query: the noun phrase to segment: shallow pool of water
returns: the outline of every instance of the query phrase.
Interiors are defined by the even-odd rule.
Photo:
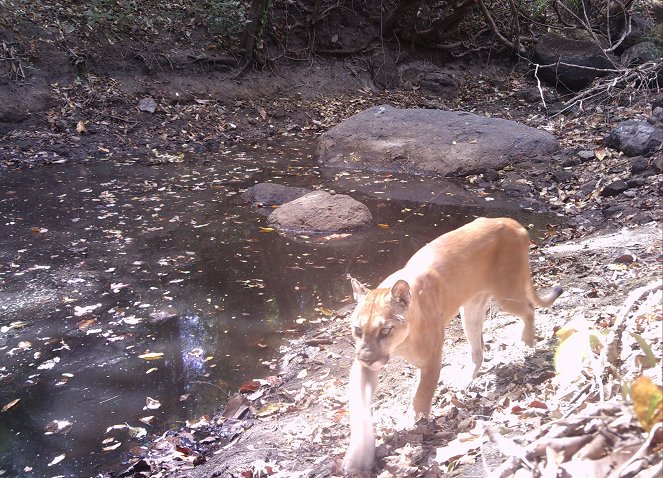
[[[281,345],[329,310],[348,302],[351,291],[346,276],[347,272],[372,285],[403,264],[416,249],[438,235],[482,215],[507,215],[541,228],[556,218],[526,212],[495,196],[470,196],[459,185],[428,178],[406,178],[388,174],[319,170],[312,157],[312,144],[261,144],[227,150],[211,157],[162,158],[163,164],[147,166],[128,158],[2,173],[0,180],[0,408],[0,469],[8,476],[92,476],[127,457],[147,437],[132,437],[125,425],[145,428],[151,437],[184,420],[193,419],[222,405],[243,381],[276,373],[267,367]],[[379,225],[349,238],[286,237],[261,231],[267,212],[243,203],[239,192],[265,179],[294,186],[318,187],[347,193],[367,204]],[[66,428],[56,434],[58,423]]]

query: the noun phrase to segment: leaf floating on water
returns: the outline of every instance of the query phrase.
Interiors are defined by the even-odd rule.
[[[159,401],[148,396],[147,398],[146,396],[146,406],[142,409],[146,410],[147,409],[153,410],[157,409],[161,407],[161,405],[160,401]]]
[[[390,226],[388,224],[378,223],[377,226],[382,229],[389,229]]]
[[[117,442],[112,445],[108,446],[102,448],[102,451],[106,452],[115,450],[116,449],[121,446],[122,443],[121,442]]]
[[[68,433],[71,429],[74,424],[66,420],[53,420],[46,425],[44,429],[46,435],[55,434],[64,434]]]
[[[121,319],[122,323],[129,325],[136,325],[142,322],[143,319],[135,317],[136,316],[130,315],[132,316],[125,317]]]
[[[34,226],[31,228],[31,232],[34,234],[42,234],[48,232],[48,229]]]
[[[271,227],[259,227],[259,231],[262,233],[267,233],[276,231],[275,230],[275,229]]]
[[[16,405],[20,400],[21,399],[14,399],[6,404],[2,407],[1,412],[5,412]]]
[[[141,427],[135,427],[127,426],[129,436],[136,438],[142,438],[146,436],[147,432],[145,428]]]
[[[40,364],[37,368],[39,370],[49,370],[53,368],[60,361],[60,357],[53,357],[55,358],[46,361]]]
[[[49,466],[49,467],[57,464],[64,460],[65,456],[66,457],[65,453],[54,458],[47,466]]]
[[[101,304],[93,304],[95,305],[86,306],[80,307],[82,306],[75,306],[74,309],[74,315],[77,316],[82,316],[90,313],[101,306]]]
[[[95,320],[97,319],[86,319],[77,323],[77,326],[79,330],[84,331],[97,321]]]
[[[128,284],[120,283],[111,283],[110,288],[111,289],[113,293],[117,293],[122,289],[128,287]]]
[[[158,368],[154,367],[149,369],[144,373],[149,374],[157,370],[158,370]]]
[[[252,392],[254,392],[259,389],[261,385],[259,381],[254,380],[243,383],[239,388],[239,391],[243,393]]]
[[[141,422],[150,425],[154,418],[154,416],[145,416],[147,417],[142,417],[138,419]]]
[[[153,360],[157,360],[163,358],[164,354],[165,353],[155,352],[150,352],[148,353],[142,354],[138,356],[139,358],[150,361]]]

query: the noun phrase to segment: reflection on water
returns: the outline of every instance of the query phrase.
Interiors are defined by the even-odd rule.
[[[151,167],[109,161],[6,173],[0,180],[0,268],[0,407],[15,403],[0,415],[0,469],[8,476],[93,476],[106,466],[120,461],[142,441],[115,424],[146,428],[149,434],[158,434],[182,420],[193,419],[221,405],[243,380],[270,374],[268,365],[282,342],[319,316],[321,309],[339,306],[351,293],[344,274],[349,273],[373,285],[405,262],[412,252],[441,233],[466,223],[476,215],[509,215],[527,223],[543,224],[551,219],[512,209],[481,209],[469,198],[448,206],[391,201],[385,185],[396,180],[391,176],[332,172],[322,176],[310,156],[310,147],[293,144],[225,151],[216,158],[194,158],[184,162]],[[384,225],[339,241],[312,237],[288,238],[260,231],[265,215],[242,202],[237,193],[264,179],[291,185],[346,190],[370,207],[377,222]],[[434,188],[447,188],[437,180],[416,180],[416,189],[426,197],[440,198]],[[55,419],[73,423],[67,434],[47,434],[44,428]]]

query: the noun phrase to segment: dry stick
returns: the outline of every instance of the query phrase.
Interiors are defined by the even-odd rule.
[[[632,457],[616,470],[607,477],[610,478],[617,478],[621,476],[622,472],[628,468],[632,463],[641,458],[644,457],[648,449],[656,435],[659,429],[663,426],[663,422],[657,422],[651,429],[645,441],[635,454]]]
[[[499,41],[512,50],[514,50],[514,44],[501,34],[492,16],[485,5],[483,0],[478,0],[478,3],[483,14],[486,19],[490,25],[491,29],[498,39]],[[516,53],[520,53],[520,52],[516,50]]]
[[[652,282],[636,289],[629,294],[612,327],[606,339],[606,346],[602,354],[607,362],[616,367],[618,359],[620,355],[621,336],[626,326],[626,318],[635,304],[645,295],[663,287],[662,283],[656,282]]]
[[[536,79],[537,83],[537,85],[540,95],[544,109],[547,109],[547,107],[544,96],[542,88],[540,79],[538,76],[538,72],[540,65],[536,64],[534,75]]]
[[[661,66],[661,62],[650,61],[631,69],[616,70],[622,75],[605,80],[600,80],[594,85],[582,91],[572,98],[564,103],[567,106],[561,110],[553,117],[563,113],[575,105],[577,102],[595,97],[607,92],[618,85],[640,78],[644,75],[654,74]]]
[[[557,1],[557,3],[571,15],[591,36],[597,46],[598,46],[605,57],[613,66],[617,66],[613,60],[609,57],[606,51],[602,47],[598,38],[592,29],[588,19],[586,23],[577,15],[571,10],[562,2]],[[585,17],[587,17],[584,2],[582,2],[583,6],[583,10],[585,14]]]
[[[627,23],[628,27],[626,31],[622,34],[620,38],[617,42],[613,44],[611,39],[609,36],[609,42],[612,46],[605,51],[611,52],[618,48],[628,35],[630,35],[632,27],[632,17],[627,13],[627,9],[622,3],[617,0],[616,2],[620,5],[623,11],[625,17],[628,17]],[[610,10],[608,5],[607,11],[608,15]],[[608,33],[610,36],[610,29],[608,25]],[[608,23],[609,21],[609,15],[608,17]]]

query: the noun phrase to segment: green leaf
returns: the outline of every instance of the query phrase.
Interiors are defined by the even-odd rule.
[[[652,368],[657,365],[657,360],[651,348],[647,342],[643,338],[643,337],[636,333],[629,332],[632,337],[636,340],[642,349],[645,354],[647,360],[646,364],[646,368]]]

